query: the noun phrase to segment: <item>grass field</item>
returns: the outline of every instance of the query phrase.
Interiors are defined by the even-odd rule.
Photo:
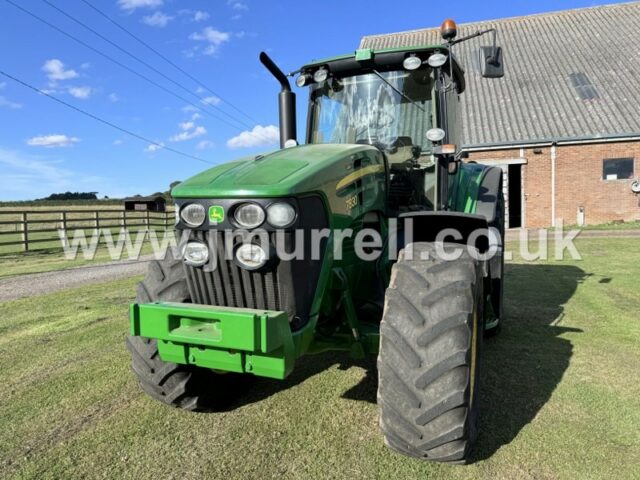
[[[512,262],[507,268],[507,321],[501,336],[484,341],[481,431],[472,466],[441,466],[408,459],[385,449],[377,428],[375,361],[353,362],[346,355],[331,353],[302,359],[286,382],[258,380],[248,397],[225,413],[193,414],[164,407],[148,399],[137,386],[129,370],[129,357],[123,345],[127,329],[126,304],[132,300],[137,278],[0,304],[0,369],[3,381],[0,398],[0,478],[129,478],[136,479],[271,478],[341,478],[562,479],[640,478],[640,333],[638,284],[640,280],[640,239],[584,239],[577,242],[585,260],[538,263]]]

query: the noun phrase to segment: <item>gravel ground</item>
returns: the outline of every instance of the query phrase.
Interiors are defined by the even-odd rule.
[[[26,297],[35,296],[71,288],[145,274],[150,259],[142,256],[141,260],[120,262],[80,267],[43,273],[23,275],[0,280],[0,302],[13,300]]]
[[[577,238],[635,238],[640,237],[640,230],[633,230],[585,230],[581,231]],[[520,235],[525,229],[510,229],[506,231],[506,241],[516,241],[520,239]],[[539,229],[528,229],[528,236],[530,240],[534,240],[538,238]],[[549,239],[554,239],[554,230],[550,228],[547,230]],[[569,233],[570,229],[565,229],[565,234]]]

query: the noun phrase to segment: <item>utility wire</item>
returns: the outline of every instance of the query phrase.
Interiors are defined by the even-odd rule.
[[[57,6],[48,0],[41,0],[45,3],[69,19],[78,24],[111,45],[148,68],[189,94],[195,97],[207,105],[215,109],[232,120],[241,124],[250,129],[253,127],[243,120],[235,117],[213,104],[205,101],[205,97],[199,95],[175,80],[165,74],[156,68],[111,40],[94,29]]]
[[[63,105],[112,128],[155,146],[185,157],[209,164],[213,164],[214,163],[204,159],[175,149],[149,139],[117,125],[66,102],[28,83],[0,70],[0,74],[22,85]]]
[[[134,34],[87,0],[80,0],[114,25],[141,44],[193,81],[206,90],[217,97],[226,104],[245,117],[258,125],[260,122],[243,111],[217,93],[205,84],[190,74],[156,49]]]
[[[141,73],[129,67],[105,53],[93,47],[82,40],[68,33],[44,19],[15,3],[11,0],[4,0],[6,2],[55,30],[82,45],[86,48],[114,63],[124,69],[148,82],[173,96],[190,105],[202,112],[230,126],[235,129],[243,130],[243,127],[231,124],[229,121],[219,117],[208,110],[204,110],[198,105],[158,83]]]

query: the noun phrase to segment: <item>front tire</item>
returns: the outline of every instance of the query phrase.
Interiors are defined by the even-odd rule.
[[[426,460],[455,463],[466,463],[477,434],[478,400],[478,372],[483,320],[483,278],[480,263],[465,250],[459,259],[451,261],[438,258],[434,243],[414,243],[412,260],[407,253],[408,247],[400,253],[399,261],[394,265],[386,299],[381,328],[381,339],[378,366],[379,375],[378,400],[380,411],[380,424],[386,445],[402,454]],[[445,250],[454,247],[445,243]]]
[[[163,361],[160,357],[156,340],[137,336],[128,336],[126,344],[132,356],[132,369],[136,376],[142,389],[152,398],[171,406],[192,411],[213,411],[222,409],[238,397],[249,379],[237,374],[217,374],[211,370],[190,365],[183,365]],[[158,301],[189,303],[191,300],[182,263],[168,252],[164,260],[151,262],[146,278],[138,285],[136,303],[148,303]]]

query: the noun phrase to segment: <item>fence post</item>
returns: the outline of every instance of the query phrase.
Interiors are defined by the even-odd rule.
[[[66,212],[61,212],[60,217],[60,222],[62,230],[64,235],[62,240],[63,248],[65,248],[68,246],[68,242],[67,223]]]
[[[150,229],[150,215],[149,210],[146,210],[146,215],[145,220],[147,233]]]
[[[126,231],[127,226],[126,217],[126,210],[123,210],[121,213],[121,225]]]
[[[23,248],[25,252],[29,250],[28,241],[28,232],[27,213],[25,212],[21,214],[22,230],[22,236]]]

